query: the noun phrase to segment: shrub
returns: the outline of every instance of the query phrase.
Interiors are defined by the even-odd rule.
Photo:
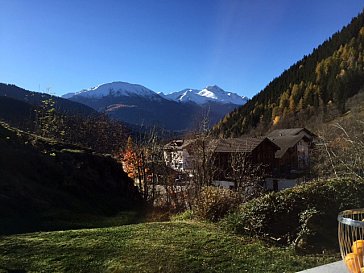
[[[296,251],[300,251],[305,250],[311,251],[315,249],[315,248],[319,248],[321,241],[319,235],[325,232],[319,224],[320,220],[319,218],[325,216],[314,208],[311,208],[304,211],[300,214],[300,230],[297,235],[297,238],[291,243]]]
[[[328,248],[337,247],[337,215],[341,210],[364,207],[364,182],[355,181],[347,179],[335,180],[310,182],[290,189],[275,193],[270,193],[246,203],[241,206],[238,211],[229,215],[221,222],[223,226],[237,233],[244,234],[272,237],[287,244],[287,243],[298,242],[302,239],[306,240],[297,245],[315,245],[324,248]]]
[[[222,189],[215,187],[204,187],[200,192],[192,207],[193,212],[196,217],[200,219],[207,220],[215,222],[221,219],[228,213],[238,208],[239,204],[241,203],[241,199],[240,195],[236,192],[226,189]]]
[[[194,216],[193,211],[191,210],[186,210],[186,211],[179,213],[171,217],[171,220],[174,221],[178,221],[193,220]]]

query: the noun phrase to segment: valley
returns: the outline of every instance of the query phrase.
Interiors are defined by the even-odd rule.
[[[337,216],[340,211],[364,208],[364,9],[357,15],[350,13],[351,21],[336,32],[323,28],[334,16],[337,24],[344,15],[341,11],[354,3],[316,3],[315,10],[304,2],[250,3],[236,1],[216,2],[165,2],[156,0],[152,5],[146,1],[137,2],[71,3],[43,4],[41,10],[38,3],[0,3],[6,11],[0,20],[12,26],[3,29],[5,43],[0,44],[4,65],[0,64],[0,163],[0,273],[53,272],[201,272],[293,273],[343,259],[350,273],[359,273],[363,268],[352,269],[348,258],[355,256],[356,268],[364,264],[363,250],[356,241],[364,239],[364,224],[358,215],[346,246],[350,253],[340,253]],[[56,85],[40,93],[47,78]],[[263,80],[265,85],[259,92],[255,89]],[[304,47],[310,40],[316,48]]]

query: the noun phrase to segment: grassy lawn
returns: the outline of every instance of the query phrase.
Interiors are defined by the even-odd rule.
[[[337,260],[339,257],[298,256],[293,254],[290,250],[274,247],[253,239],[238,237],[224,232],[210,224],[195,222],[165,222],[163,223],[150,223],[108,228],[33,233],[0,237],[0,272],[125,272],[265,272],[294,272],[321,264]]]

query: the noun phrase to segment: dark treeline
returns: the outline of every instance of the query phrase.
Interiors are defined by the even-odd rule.
[[[227,115],[214,128],[215,134],[226,137],[233,136],[238,136],[249,133],[262,134],[274,127],[283,124],[290,127],[289,121],[295,121],[294,125],[304,125],[307,118],[317,114],[324,115],[333,109],[339,114],[345,112],[347,99],[358,93],[364,84],[364,12],[353,19],[350,24],[335,34],[312,52],[312,53],[293,65],[272,81],[266,87],[243,106]]]

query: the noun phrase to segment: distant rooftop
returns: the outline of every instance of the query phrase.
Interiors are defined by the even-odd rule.
[[[274,130],[267,135],[269,137],[289,136],[292,136],[300,134],[302,132],[304,132],[313,137],[315,136],[312,132],[305,128],[292,128],[288,129],[280,129]]]
[[[266,139],[268,138],[263,137],[257,138],[249,137],[246,137],[242,138],[219,139],[217,143],[216,144],[215,152],[220,153],[225,153],[223,152],[230,153],[237,152],[250,153]]]
[[[305,136],[301,134],[297,135],[290,135],[271,137],[269,136],[268,138],[274,143],[281,148],[277,151],[275,155],[275,158],[280,158],[285,154],[287,150],[295,145],[302,139],[307,140],[305,141],[310,141],[310,139]]]
[[[164,149],[183,149],[185,148],[196,141],[195,139],[185,139],[187,140],[181,139],[177,139],[179,140],[173,140],[168,143],[164,146]]]

